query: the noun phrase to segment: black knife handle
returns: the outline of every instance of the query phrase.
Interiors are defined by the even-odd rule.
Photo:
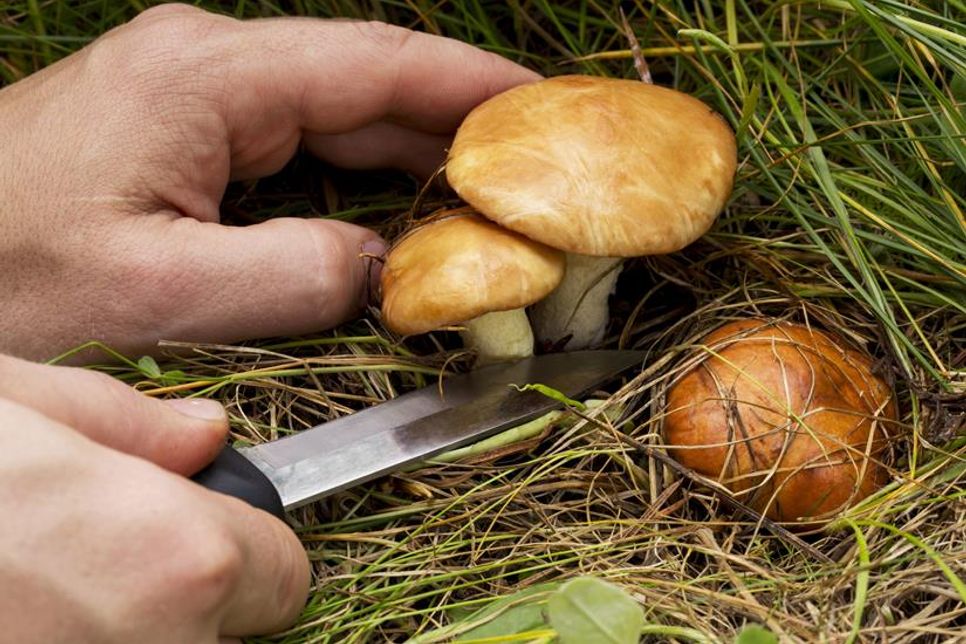
[[[285,513],[281,499],[275,487],[263,472],[238,452],[229,446],[225,446],[215,459],[205,468],[194,475],[191,479],[208,489],[238,498],[257,508],[264,510],[283,520]]]

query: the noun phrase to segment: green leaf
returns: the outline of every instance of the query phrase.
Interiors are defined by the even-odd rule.
[[[155,359],[150,356],[143,356],[138,361],[137,365],[139,370],[147,377],[152,379],[156,379],[160,377],[162,373]]]
[[[743,140],[748,136],[748,129],[751,122],[755,115],[759,104],[761,88],[760,84],[755,84],[745,97],[739,122],[736,128],[736,137]]]
[[[448,610],[452,623],[448,626],[418,636],[410,640],[410,644],[450,641],[461,642],[476,642],[490,638],[504,638],[538,629],[552,634],[543,617],[543,608],[548,598],[560,585],[554,581],[535,585],[507,596],[492,601],[481,609],[466,611]]]
[[[170,370],[160,375],[160,383],[165,386],[172,386],[184,382],[185,374],[183,370]]]
[[[593,577],[581,577],[565,583],[548,601],[548,616],[550,624],[558,633],[560,644],[637,644],[645,622],[641,607],[627,594],[616,586]]]
[[[740,631],[735,640],[735,644],[778,644],[778,639],[769,629],[757,624],[748,624]]]
[[[583,402],[569,398],[560,391],[542,384],[536,383],[522,386],[514,385],[509,385],[520,391],[536,391],[541,394],[579,411],[584,411],[588,408]]]
[[[699,29],[692,29],[679,29],[677,35],[682,38],[689,37],[706,42],[721,51],[733,56],[735,52],[726,42],[716,35],[705,30]]]
[[[543,604],[531,601],[510,608],[502,612],[496,613],[492,619],[486,623],[470,630],[453,641],[459,642],[466,642],[472,640],[492,639],[514,635],[547,627],[543,612]]]

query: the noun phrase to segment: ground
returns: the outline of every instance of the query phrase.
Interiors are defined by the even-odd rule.
[[[619,281],[606,346],[645,349],[649,356],[642,371],[600,393],[606,403],[525,440],[447,464],[435,464],[344,493],[294,513],[292,519],[315,565],[317,585],[297,626],[263,642],[449,641],[472,613],[499,598],[587,574],[616,584],[643,607],[648,640],[730,641],[747,624],[759,624],[786,641],[950,641],[966,627],[966,538],[964,406],[966,402],[966,201],[964,10],[963,2],[772,2],[655,0],[623,3],[627,21],[656,82],[694,94],[725,116],[738,135],[739,165],[733,197],[710,233],[680,253],[631,261]],[[890,485],[823,532],[801,537],[757,520],[670,463],[661,448],[664,392],[702,336],[725,321],[750,316],[776,317],[829,329],[873,357],[876,372],[895,388],[901,422],[888,459]],[[433,382],[442,369],[461,370],[468,364],[451,332],[402,339],[384,330],[374,309],[359,320],[316,336],[252,342],[239,347],[195,346],[189,356],[99,366],[155,396],[215,395],[228,405],[238,443],[263,442]],[[402,2],[225,0],[197,4],[241,17],[292,14],[375,18],[457,38],[508,56],[547,75],[578,73],[637,78],[628,36],[616,3],[561,0]],[[418,182],[394,173],[346,173],[300,157],[275,178],[231,187],[222,210],[227,221],[241,224],[280,214],[309,212],[375,226],[391,239],[402,231],[410,209],[423,216],[455,196],[433,187],[417,202]],[[13,0],[0,9],[0,78],[9,83],[55,60],[145,8],[143,2]],[[548,641],[555,633],[540,624],[513,641]]]

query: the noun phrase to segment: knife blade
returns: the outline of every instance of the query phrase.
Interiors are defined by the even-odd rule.
[[[269,443],[238,449],[225,448],[213,463],[192,478],[207,488],[233,495],[282,517],[289,510],[486,437],[528,421],[560,406],[559,402],[534,390],[522,391],[518,388],[528,384],[541,384],[576,398],[644,360],[642,351],[583,351],[541,355],[508,364],[496,364],[444,379],[439,387],[431,385],[372,407]]]

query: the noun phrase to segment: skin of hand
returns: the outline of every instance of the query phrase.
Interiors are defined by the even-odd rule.
[[[306,555],[297,537],[283,522],[240,501],[204,489],[183,478],[206,464],[224,443],[228,420],[222,406],[211,400],[163,402],[149,398],[103,374],[76,368],[46,366],[0,355],[0,521],[0,588],[8,589],[0,603],[3,640],[26,642],[216,642],[221,638],[282,630],[298,616],[309,589],[310,571]]]
[[[0,353],[45,360],[89,340],[99,340],[128,355],[153,351],[159,339],[224,342],[279,335],[295,335],[329,328],[358,312],[365,302],[369,261],[362,254],[381,254],[385,244],[373,232],[343,222],[281,217],[245,228],[219,225],[219,203],[228,181],[263,177],[281,169],[302,143],[310,152],[336,165],[352,168],[396,167],[427,176],[441,161],[452,134],[468,111],[490,96],[540,76],[502,58],[462,43],[379,23],[291,18],[239,21],[182,5],[164,5],[147,11],[78,52],[0,91],[0,299],[5,308],[0,320]]]
[[[368,267],[359,252],[379,254],[384,243],[371,231],[335,221],[283,218],[240,229],[219,225],[218,205],[228,180],[265,176],[280,169],[300,145],[331,163],[353,168],[396,167],[427,176],[441,160],[450,136],[467,112],[488,96],[539,77],[499,57],[457,42],[376,23],[283,19],[241,22],[177,4],[153,8],[74,55],[0,91],[0,317],[0,352],[41,360],[94,338],[130,355],[153,350],[159,338],[220,342],[321,330],[349,318],[364,304]],[[224,443],[228,423],[223,408],[213,401],[157,401],[94,371],[40,365],[0,354],[0,543],[0,588],[17,588],[0,600],[0,624],[11,641],[204,642],[280,630],[295,621],[308,593],[311,572],[300,542],[284,523],[241,502],[203,489],[183,478],[207,464]]]

